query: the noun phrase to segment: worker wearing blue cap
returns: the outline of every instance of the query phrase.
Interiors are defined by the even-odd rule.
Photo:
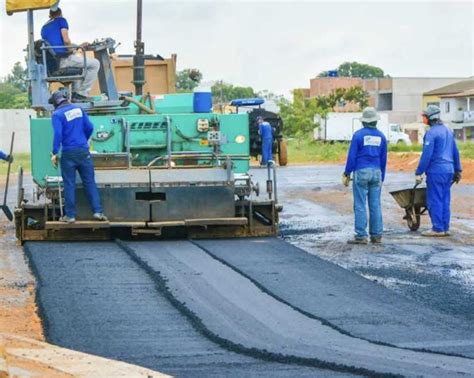
[[[426,174],[427,192],[427,205],[432,224],[432,229],[422,233],[423,236],[432,237],[438,237],[449,236],[450,216],[451,186],[453,182],[459,183],[461,179],[461,174],[462,170],[459,153],[453,133],[440,119],[440,110],[438,106],[430,105],[422,114],[423,122],[430,127],[424,136],[423,151],[416,172],[416,182],[418,185],[422,183],[424,174]]]
[[[100,221],[108,221],[103,212],[98,191],[95,180],[94,169],[89,150],[88,141],[92,134],[93,130],[93,126],[87,114],[79,107],[69,102],[63,90],[59,90],[54,92],[49,101],[55,108],[52,117],[52,122],[54,133],[53,146],[51,158],[53,166],[57,167],[59,158],[58,154],[61,148],[61,157],[60,161],[61,173],[63,179],[65,203],[65,215],[59,220],[66,223],[74,223],[76,219],[75,197],[76,185],[76,172],[78,172],[80,177],[93,212],[93,219]]]
[[[260,166],[267,166],[269,161],[272,160],[273,136],[273,131],[272,127],[269,122],[264,121],[263,117],[259,116],[256,119],[257,124],[259,129],[258,132],[262,140],[262,150],[261,155],[262,157]]]
[[[370,239],[372,243],[382,243],[383,223],[381,205],[381,194],[382,184],[385,178],[386,165],[387,161],[387,141],[385,136],[381,131],[377,129],[377,124],[379,117],[376,111],[373,107],[368,107],[364,109],[361,119],[363,128],[355,132],[352,138],[347,159],[345,170],[342,177],[342,181],[345,186],[349,186],[351,173],[353,172],[353,194],[355,222],[355,237],[347,242],[350,244],[368,244],[367,223],[367,201],[369,209],[369,229]]]

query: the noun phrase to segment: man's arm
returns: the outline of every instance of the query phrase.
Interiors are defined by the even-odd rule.
[[[385,137],[383,137],[382,143],[380,163],[380,166],[382,174],[382,181],[383,183],[385,179],[387,160],[387,141]]]
[[[91,136],[93,132],[94,127],[87,114],[84,110],[82,110],[83,114],[83,127],[84,133],[88,141]]]
[[[425,135],[422,153],[419,163],[418,167],[415,173],[417,176],[421,175],[426,172],[431,160],[434,149],[434,139],[428,131]]]
[[[358,148],[358,136],[354,135],[351,141],[351,142],[347,158],[346,165],[344,173],[347,177],[348,176],[354,171],[357,156]]]
[[[53,141],[53,146],[52,151],[53,155],[57,155],[59,151],[61,145],[62,139],[62,123],[58,114],[53,114],[52,119],[52,125],[54,134]]]

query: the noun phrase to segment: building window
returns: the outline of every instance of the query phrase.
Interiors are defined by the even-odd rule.
[[[450,103],[449,101],[445,103],[445,113],[449,113],[450,111]]]

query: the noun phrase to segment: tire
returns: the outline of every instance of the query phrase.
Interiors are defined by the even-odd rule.
[[[421,221],[419,208],[416,208],[411,210],[406,209],[406,216],[407,224],[410,230],[412,231],[416,231],[419,229]]]
[[[286,140],[283,139],[279,141],[278,146],[278,161],[280,166],[286,166],[288,162],[287,149],[287,144]]]

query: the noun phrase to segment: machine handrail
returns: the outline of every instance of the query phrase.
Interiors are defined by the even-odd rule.
[[[75,80],[84,79],[86,74],[87,61],[86,54],[84,47],[77,45],[71,45],[55,46],[47,45],[43,44],[40,48],[42,52],[43,63],[46,69],[46,73],[48,72],[47,67],[46,50],[53,50],[53,56],[57,59],[57,55],[53,48],[77,49],[82,50],[83,61],[84,63],[82,67],[77,67],[83,69],[83,73],[81,75],[65,76],[48,76],[45,78],[50,79],[60,80],[69,79],[73,79]]]

